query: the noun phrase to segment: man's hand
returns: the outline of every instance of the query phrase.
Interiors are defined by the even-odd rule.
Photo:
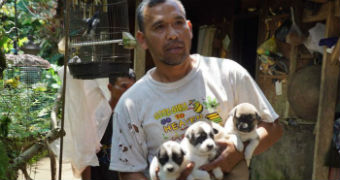
[[[185,180],[187,179],[187,175],[188,177],[192,171],[194,167],[194,163],[192,162],[191,162],[187,164],[186,167],[182,172],[180,176],[180,177],[177,178],[177,180]],[[156,173],[158,175],[159,170],[159,166],[158,168],[157,166]],[[157,176],[157,180],[159,180],[159,177]]]
[[[186,165],[186,169],[183,170],[179,178],[176,179],[178,180],[185,180],[187,179],[187,175],[188,177],[191,173],[194,167],[194,163],[192,162],[191,162]]]
[[[200,169],[208,171],[210,171],[218,166],[221,167],[222,171],[226,173],[231,171],[236,164],[243,159],[244,159],[243,153],[237,151],[233,143],[234,142],[227,140],[229,141],[221,141],[217,142],[217,144],[220,148],[221,149],[221,153],[215,160],[210,163],[204,165],[200,167]]]
[[[222,152],[219,157],[218,157],[212,162],[207,164],[200,167],[201,169],[209,171],[217,167],[218,166],[220,166],[224,172],[230,172],[235,165],[239,162],[244,159],[244,155],[243,152],[241,152],[237,151],[233,143],[229,140],[222,142],[217,142],[218,145],[222,148]],[[257,147],[254,152],[254,155],[260,154],[266,150],[279,140],[283,133],[283,128],[281,124],[280,124],[277,119],[274,123],[270,123],[262,122],[258,125],[257,133],[258,132],[260,139],[260,143]],[[244,147],[248,146],[245,142]]]

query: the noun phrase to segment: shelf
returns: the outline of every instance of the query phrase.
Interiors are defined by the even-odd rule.
[[[262,78],[277,79],[284,79],[288,78],[288,75],[273,75],[263,74],[259,74],[259,77]]]
[[[320,9],[318,13],[315,15],[308,15],[311,13],[306,10],[304,11],[302,21],[304,23],[308,23],[321,21],[325,21],[327,17],[329,9],[329,7],[330,3],[326,3],[322,4]]]

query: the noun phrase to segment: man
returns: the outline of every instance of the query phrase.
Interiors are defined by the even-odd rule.
[[[133,86],[122,96],[115,109],[114,116],[112,148],[110,169],[119,171],[121,179],[126,180],[147,179],[147,172],[148,164],[156,153],[159,145],[168,140],[181,140],[187,128],[196,121],[207,119],[217,122],[221,122],[226,119],[230,110],[239,103],[248,102],[256,106],[259,110],[264,121],[260,125],[260,143],[254,154],[262,152],[268,148],[278,140],[282,133],[282,128],[275,121],[278,117],[265,97],[248,72],[234,61],[224,59],[203,57],[199,55],[190,55],[192,35],[192,24],[187,20],[184,7],[178,0],[144,0],[139,6],[137,12],[138,25],[140,29],[136,37],[142,48],[150,51],[156,67],[148,71],[146,75]],[[249,179],[248,170],[242,153],[236,151],[232,142],[227,141],[219,143],[224,149],[222,153],[215,161],[200,168],[210,170],[217,166],[221,167],[226,174],[226,178],[239,179]],[[190,163],[182,176],[183,180],[194,165]]]
[[[112,115],[110,119],[100,143],[102,144],[101,150],[97,153],[99,164],[99,166],[91,166],[91,180],[103,180],[118,179],[118,172],[109,170],[110,158],[111,143],[112,133]],[[117,77],[115,76],[109,78],[108,90],[110,91],[111,95],[109,102],[108,102],[112,110],[114,109],[119,99],[123,93],[135,83],[136,79],[134,71],[130,68],[128,75],[122,75]]]

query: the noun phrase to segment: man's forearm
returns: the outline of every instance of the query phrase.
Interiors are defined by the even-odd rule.
[[[274,123],[268,123],[262,122],[259,124],[258,131],[260,138],[260,142],[254,152],[254,155],[257,155],[265,151],[279,140],[283,133],[283,128],[281,124],[280,124],[277,119]]]
[[[244,153],[242,152],[237,151],[232,141],[231,140],[228,140],[218,143],[219,145],[223,150],[219,157],[211,163],[201,166],[201,168],[208,171],[213,169],[217,167],[221,167],[224,172],[230,172],[234,167],[236,165],[241,161],[244,160]],[[259,144],[255,150],[254,154],[259,154],[264,151],[266,150],[274,144],[282,136],[283,132],[282,126],[276,121],[275,123],[267,123],[261,122],[261,123],[258,128],[259,128],[260,143]],[[247,144],[244,145],[247,146]]]
[[[148,180],[144,175],[143,173],[139,172],[119,172],[119,176],[120,180]]]
[[[256,149],[255,150],[253,155],[257,155],[267,150],[268,149],[279,140],[283,133],[283,129],[282,125],[278,123],[278,119],[273,123],[269,123],[261,122],[258,127],[258,131],[260,138],[260,142]],[[244,152],[240,152],[236,151],[232,153],[232,156],[234,157],[230,157],[228,162],[229,162],[231,166],[230,170],[237,164],[242,160],[244,160]],[[248,144],[248,141],[245,145],[245,148]]]

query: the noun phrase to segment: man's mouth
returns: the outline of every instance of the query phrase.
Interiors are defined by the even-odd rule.
[[[167,53],[168,52],[176,54],[182,52],[183,48],[184,47],[178,47],[180,46],[176,47],[172,47],[167,49]]]
[[[165,47],[165,51],[167,52],[174,53],[179,53],[183,51],[184,47],[183,43],[181,42],[174,42],[176,43],[171,43],[166,45]]]

